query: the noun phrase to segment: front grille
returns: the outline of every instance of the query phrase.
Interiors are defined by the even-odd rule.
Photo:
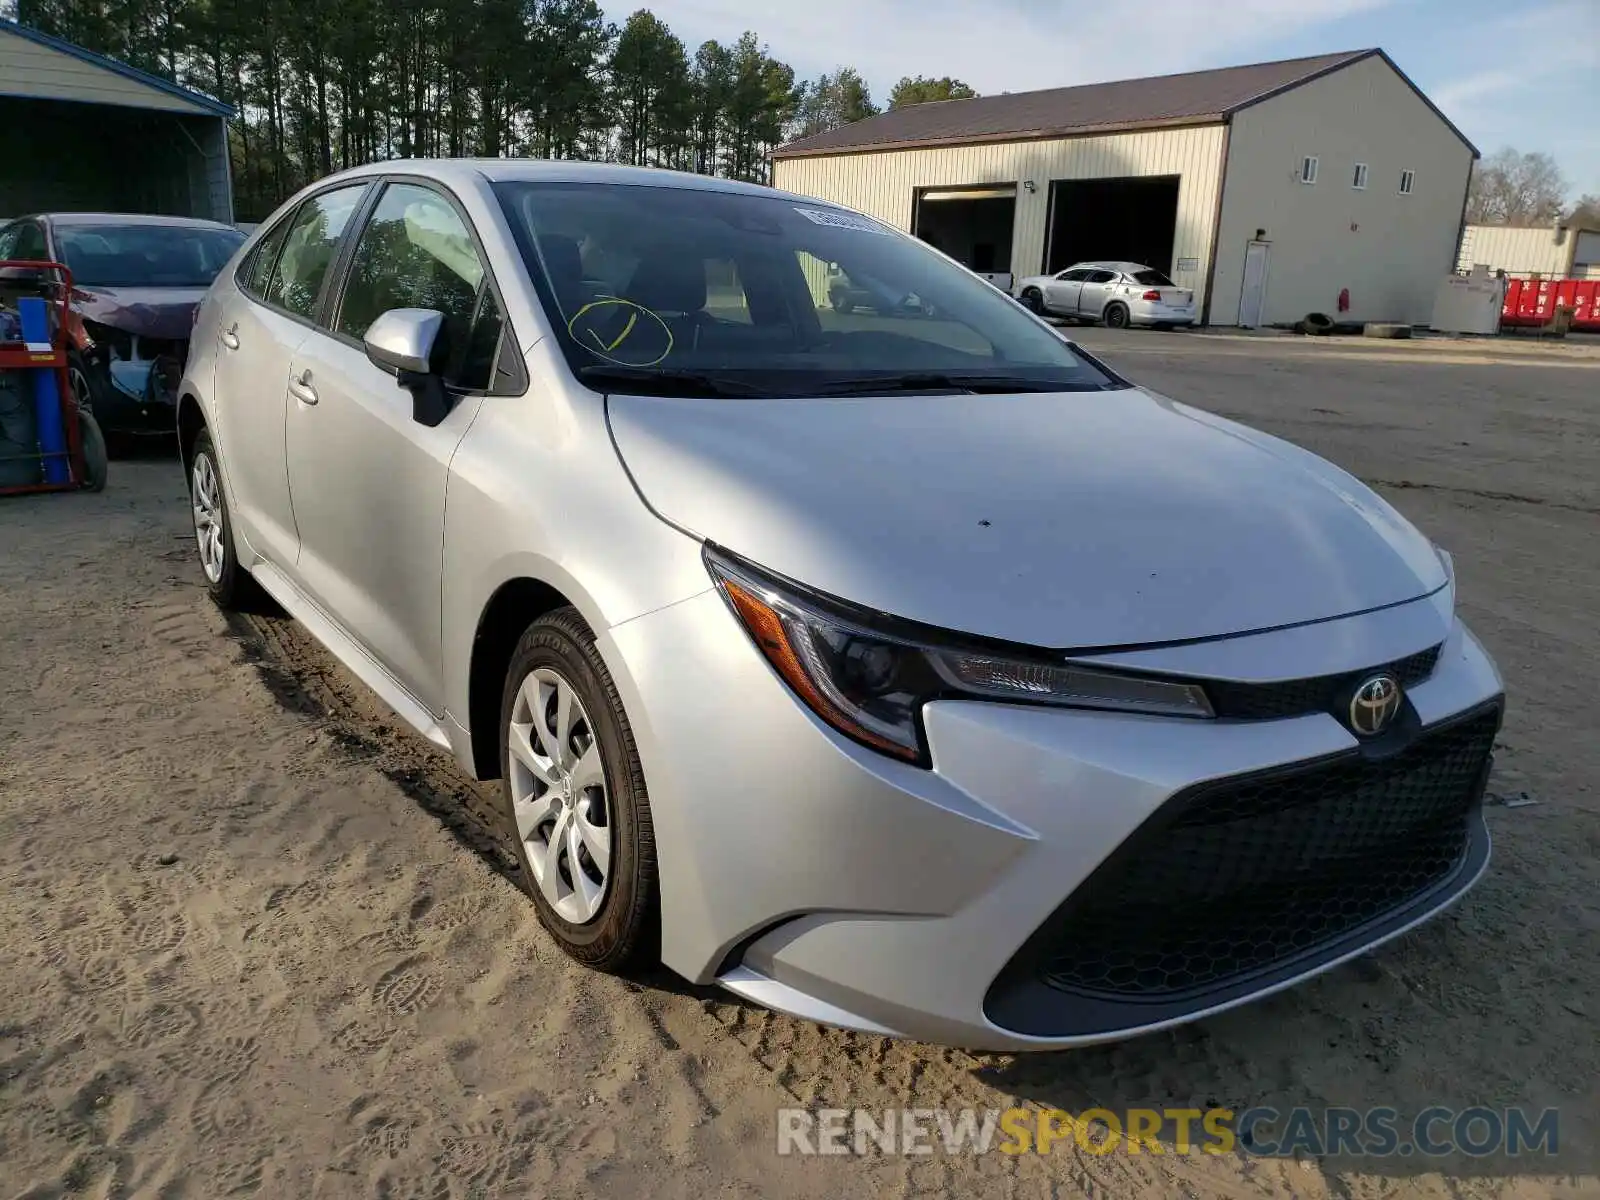
[[[1390,759],[1370,759],[1357,752],[1310,766],[1199,785],[1174,797],[1076,891],[1065,910],[1053,919],[1037,970],[1042,981],[1060,990],[1131,999],[1164,999],[1272,968],[1401,908],[1453,874],[1466,853],[1470,818],[1479,802],[1500,713],[1498,706],[1426,734]]]
[[[1403,687],[1408,689],[1426,680],[1435,668],[1442,648],[1441,644],[1399,660],[1367,670],[1266,684],[1213,681],[1204,685],[1217,716],[1238,719],[1278,719],[1328,711],[1340,694],[1368,676],[1381,672],[1392,673]]]

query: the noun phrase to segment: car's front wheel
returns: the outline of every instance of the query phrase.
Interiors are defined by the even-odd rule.
[[[656,945],[658,885],[653,833],[643,773],[626,713],[589,629],[575,609],[565,607],[529,626],[512,655],[501,702],[502,812],[518,859],[520,883],[533,899],[542,924],[570,956],[597,969],[620,972],[659,952]]]
[[[1021,303],[1032,312],[1038,315],[1042,315],[1044,311],[1042,296],[1038,289],[1029,287],[1023,290],[1020,297]]]

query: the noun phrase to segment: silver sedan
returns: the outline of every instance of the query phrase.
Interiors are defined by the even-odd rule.
[[[955,263],[880,222],[818,200],[677,173],[569,163],[464,161],[375,163],[313,184],[264,222],[203,300],[177,416],[201,569],[220,605],[266,591],[404,719],[480,779],[499,779],[502,827],[523,888],[555,943],[598,970],[666,967],[766,1006],[860,1030],[1002,1050],[1074,1046],[1160,1029],[1276,992],[1396,936],[1445,909],[1481,875],[1490,849],[1479,806],[1503,703],[1500,675],[1457,615],[1451,559],[1363,484],[1301,449],[1133,385]],[[924,302],[894,315],[833,308],[830,265],[875,291]]]
[[[1111,261],[1080,263],[1054,274],[1026,277],[1017,284],[1016,297],[1034,313],[1103,323],[1117,329],[1131,325],[1165,327],[1192,325],[1196,320],[1193,291],[1179,287],[1161,271],[1136,263]]]

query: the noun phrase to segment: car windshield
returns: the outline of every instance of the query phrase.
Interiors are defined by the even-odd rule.
[[[671,395],[804,396],[920,391],[1092,391],[1128,386],[1019,307],[1010,297],[915,240],[870,219],[823,204],[787,197],[629,184],[503,182],[495,187],[574,373],[597,390]]]
[[[1167,276],[1157,270],[1147,269],[1131,273],[1131,278],[1139,284],[1149,287],[1168,287],[1175,286]]]
[[[207,287],[246,237],[236,230],[195,226],[144,224],[56,224],[54,229],[57,246],[77,285],[98,286]]]

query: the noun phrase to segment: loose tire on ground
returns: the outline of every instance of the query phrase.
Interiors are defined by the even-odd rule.
[[[609,671],[594,646],[593,634],[576,610],[568,606],[530,624],[513,652],[503,691],[499,729],[502,772],[502,818],[519,866],[519,883],[534,902],[541,923],[568,955],[595,969],[617,974],[650,964],[659,957],[658,873],[648,795],[631,727]],[[572,871],[581,869],[590,887],[603,874],[603,889],[586,919],[572,920],[578,886]],[[564,744],[559,743],[559,687],[565,684],[581,708],[588,730],[580,730],[573,706]],[[606,863],[603,873],[590,849],[599,799],[604,801]],[[593,768],[582,765],[590,748],[597,749],[602,776],[598,789],[591,783]],[[588,830],[577,822],[584,813]]]
[[[1379,323],[1375,322],[1366,324],[1363,328],[1363,336],[1371,338],[1402,339],[1409,339],[1412,335],[1412,328],[1409,324],[1397,323]]]

